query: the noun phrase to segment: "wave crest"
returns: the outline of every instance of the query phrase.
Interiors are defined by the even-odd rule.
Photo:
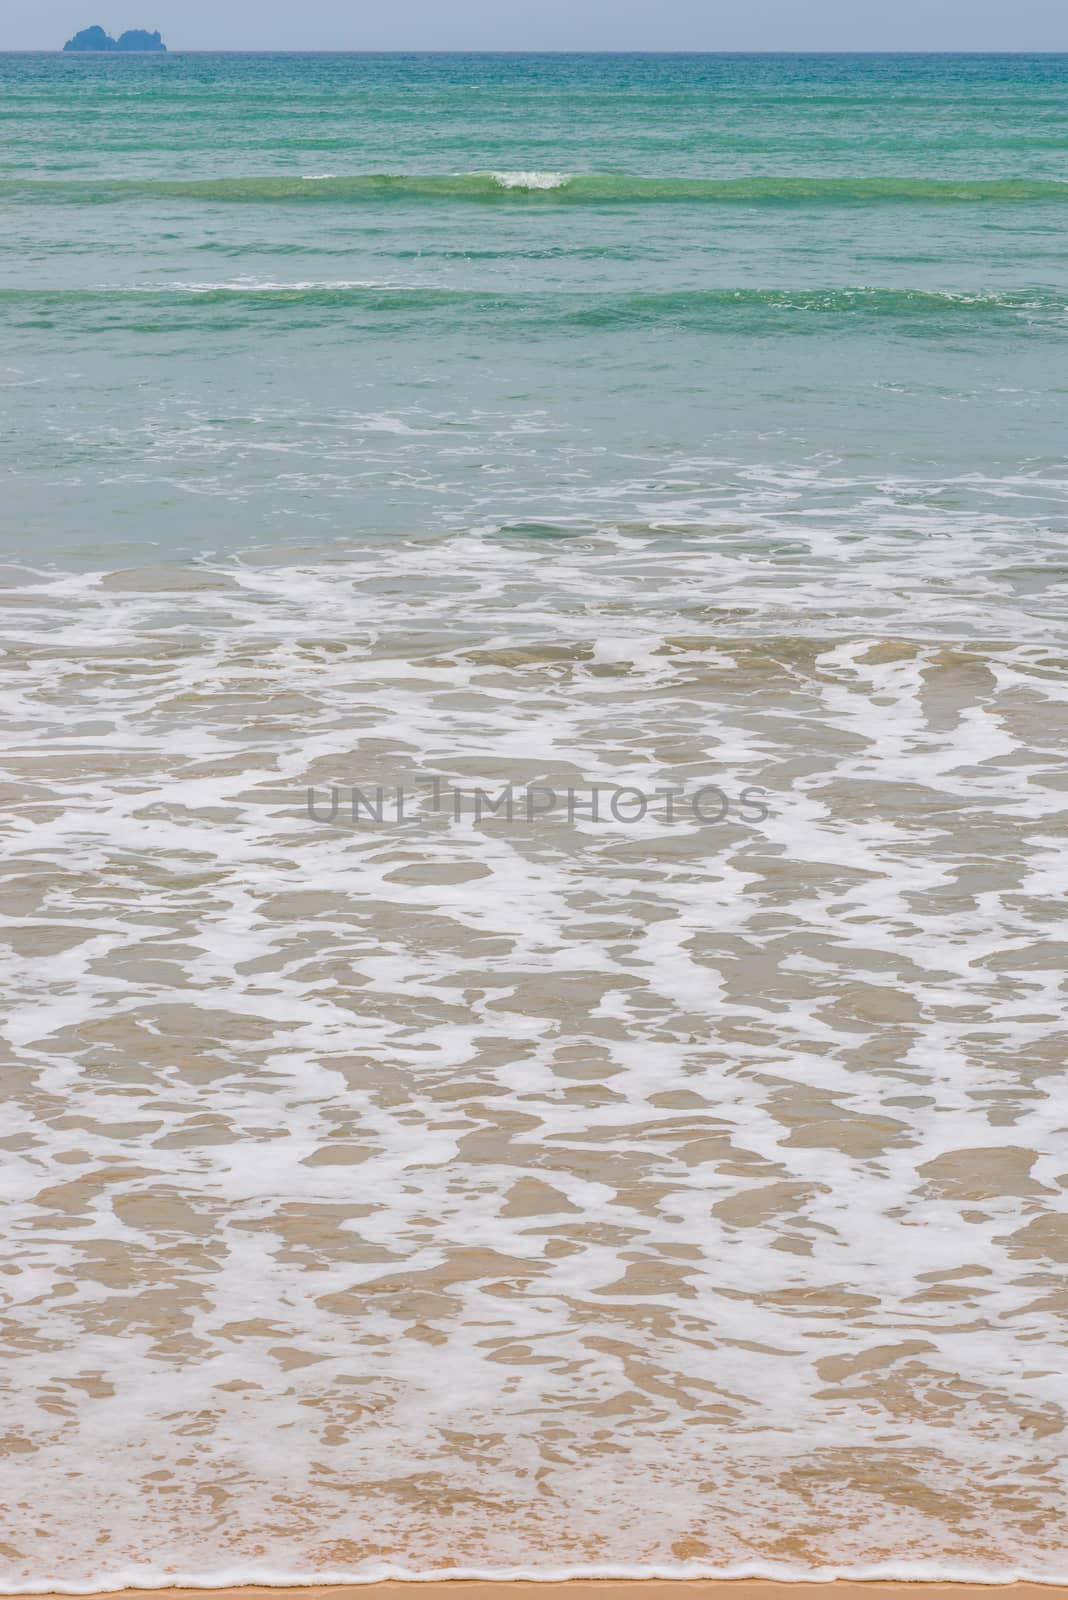
[[[269,204],[300,201],[324,203],[417,202],[517,203],[585,205],[612,204],[708,204],[862,206],[886,204],[988,204],[1058,203],[1068,201],[1068,182],[1051,179],[999,179],[939,180],[907,177],[818,177],[786,176],[724,178],[654,177],[630,175],[572,175],[545,171],[493,171],[455,174],[388,174],[218,177],[185,179],[0,179],[0,199],[31,202],[102,204],[150,198],[187,199],[204,202]]]

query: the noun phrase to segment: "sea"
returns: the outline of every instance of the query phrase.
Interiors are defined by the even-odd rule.
[[[0,670],[3,893],[0,897],[0,1339],[0,1588],[4,1593],[424,1576],[725,1575],[1066,1580],[1068,775],[1068,56],[222,55],[0,57]]]

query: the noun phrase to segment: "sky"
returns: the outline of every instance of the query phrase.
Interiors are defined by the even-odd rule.
[[[390,49],[916,50],[1068,50],[1068,0],[787,0],[595,0],[388,0],[183,0],[0,0],[0,50],[58,48],[77,29],[98,22],[114,35],[129,27],[159,28],[171,49]]]

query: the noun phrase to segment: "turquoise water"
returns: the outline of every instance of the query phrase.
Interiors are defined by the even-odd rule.
[[[13,423],[5,439],[12,548],[85,562],[148,548],[179,555],[375,534],[428,534],[539,522],[570,529],[674,515],[681,492],[698,517],[735,499],[743,515],[753,471],[796,476],[790,511],[805,513],[892,479],[900,496],[947,494],[981,509],[1004,504],[991,480],[1014,479],[1013,511],[1042,514],[1062,455],[1063,344],[1068,326],[1068,57],[219,56],[149,59],[0,58],[2,105],[0,315]]]
[[[0,1593],[472,1573],[1066,1580],[1064,950],[1068,431],[1068,57],[73,56],[0,56],[0,841],[0,1273],[4,1341]]]

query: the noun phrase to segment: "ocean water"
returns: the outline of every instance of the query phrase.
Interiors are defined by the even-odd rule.
[[[197,56],[0,58],[2,940],[0,1591],[452,1573],[844,1574],[1064,1580],[1068,1195],[1065,992],[1068,435],[1068,57]]]

